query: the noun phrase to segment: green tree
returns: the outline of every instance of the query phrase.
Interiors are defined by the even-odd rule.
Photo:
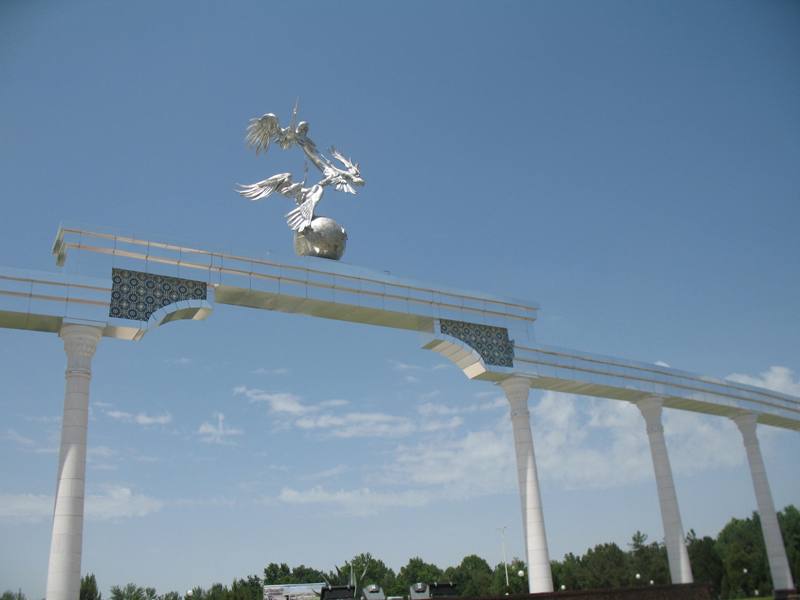
[[[456,590],[459,595],[463,596],[472,597],[485,596],[489,594],[492,583],[492,570],[489,564],[482,558],[474,554],[464,557],[458,566],[449,568],[444,574],[444,579],[456,584]]]
[[[750,519],[731,519],[717,536],[716,549],[721,559],[724,571],[720,586],[722,598],[740,597],[754,594],[756,588],[762,596],[772,592],[772,587],[758,514],[754,512]]]
[[[299,584],[306,583],[318,583],[324,581],[324,575],[322,571],[301,564],[293,568],[291,572],[291,583],[295,583]]]
[[[397,575],[398,586],[403,590],[403,594],[407,595],[411,585],[419,582],[430,583],[439,581],[442,577],[443,573],[441,569],[435,565],[430,563],[426,563],[419,557],[412,557],[406,565],[402,567]]]
[[[509,584],[507,589],[506,584],[506,569],[504,563],[499,563],[493,570],[489,594],[495,596],[499,596],[503,595],[507,592],[510,594],[528,594],[527,573],[525,563],[518,558],[514,558],[508,565],[508,578]],[[518,575],[520,571],[524,572],[522,576]]]
[[[375,584],[380,586],[387,595],[393,595],[397,587],[396,576],[393,570],[386,566],[383,561],[374,557],[369,553],[363,553],[355,556],[340,567],[336,565],[326,578],[333,584],[340,585],[350,584],[352,579],[355,579],[355,583],[359,591],[368,585]]]
[[[146,600],[146,597],[144,588],[140,587],[133,583],[129,583],[124,587],[122,588],[118,586],[112,586],[111,591],[111,600]]]
[[[220,583],[214,583],[205,595],[204,600],[228,600],[229,591],[228,591],[227,587]]]
[[[788,505],[777,515],[782,534],[783,540],[786,548],[787,556],[795,585],[800,585],[800,511],[793,505]]]
[[[563,584],[567,590],[575,590],[584,589],[588,586],[585,570],[582,563],[582,558],[569,553],[564,556],[563,561],[551,561],[551,570],[553,577],[554,589],[559,589]]]
[[[182,600],[182,596],[176,591],[171,591],[159,596],[159,600]]]
[[[633,583],[632,578],[629,574],[628,565],[628,556],[614,543],[607,543],[598,545],[588,550],[580,562],[585,579],[584,586],[591,589],[604,588],[615,588],[628,586]]]
[[[93,573],[85,575],[81,580],[80,587],[79,600],[102,600],[102,595],[98,590],[96,579]]]
[[[263,600],[263,590],[261,581],[256,575],[252,575],[244,579],[233,580],[230,590],[230,600]]]
[[[7,589],[0,597],[1,600],[26,600],[25,594],[20,590],[13,592]]]
[[[632,537],[628,564],[634,583],[646,584],[651,580],[656,584],[666,584],[670,583],[669,565],[665,546],[656,542],[647,544],[647,535],[637,530]],[[637,572],[641,577],[640,581],[635,579]]]
[[[712,596],[717,597],[720,592],[724,569],[722,561],[717,551],[715,540],[708,536],[698,539],[694,531],[690,529],[687,538],[687,548],[694,579],[695,582],[709,584],[712,589]]]
[[[287,563],[276,564],[278,563],[269,563],[264,569],[264,574],[263,583],[266,585],[271,585],[293,583],[291,570]]]

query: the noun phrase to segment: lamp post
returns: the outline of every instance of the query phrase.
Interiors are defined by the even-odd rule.
[[[502,550],[503,562],[505,573],[506,596],[508,595],[509,587],[509,580],[507,559],[505,541],[505,533],[508,526],[504,526],[497,529],[501,532],[501,540]]]

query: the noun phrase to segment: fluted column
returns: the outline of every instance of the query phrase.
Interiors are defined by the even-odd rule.
[[[528,405],[528,399],[530,384],[528,379],[520,377],[512,377],[503,381],[501,385],[509,402],[515,449],[519,490],[522,510],[526,555],[528,566],[529,592],[553,592],[552,578],[534,450]]]
[[[46,595],[47,600],[78,600],[80,587],[87,437],[89,386],[91,378],[91,361],[102,332],[102,328],[69,324],[63,326],[60,333],[67,357],[66,379],[57,482],[55,498]]]
[[[636,403],[645,421],[656,480],[671,579],[672,583],[692,583],[693,579],[678,504],[671,468],[663,431],[662,418],[662,402],[661,398],[651,397]]]
[[[764,541],[774,589],[779,590],[792,590],[794,586],[776,513],[756,431],[757,419],[755,414],[747,413],[732,418],[741,432],[746,451],[753,483]]]

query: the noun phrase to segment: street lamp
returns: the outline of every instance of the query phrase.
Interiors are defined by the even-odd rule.
[[[505,534],[507,527],[504,526],[498,529],[501,533],[503,560],[504,567],[505,571],[505,579],[506,589],[508,593],[509,585],[508,566],[507,561],[505,541]]]

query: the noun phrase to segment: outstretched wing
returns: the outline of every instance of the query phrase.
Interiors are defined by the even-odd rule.
[[[277,140],[280,129],[278,118],[275,114],[268,113],[259,118],[251,119],[247,129],[246,141],[251,147],[255,148],[257,154],[261,151],[267,151],[271,141]]]
[[[324,190],[321,186],[317,185],[311,187],[304,196],[304,201],[298,206],[287,214],[286,217],[288,226],[295,232],[300,232],[310,225],[314,217],[314,213],[315,207],[322,197]],[[300,200],[300,195],[297,199]]]
[[[303,185],[299,183],[293,183],[291,173],[280,173],[259,182],[252,184],[239,186],[238,193],[249,200],[254,201],[266,198],[274,192],[290,197],[295,198]]]

